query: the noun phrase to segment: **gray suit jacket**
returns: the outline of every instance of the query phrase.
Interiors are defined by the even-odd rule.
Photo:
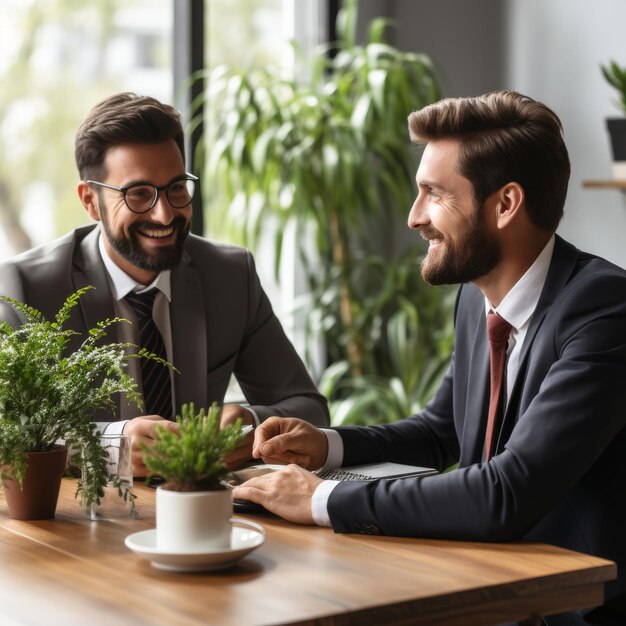
[[[180,373],[174,376],[178,412],[183,402],[194,402],[197,408],[208,406],[214,401],[222,403],[231,375],[235,375],[246,398],[261,420],[271,415],[297,415],[319,426],[328,425],[328,412],[325,399],[318,393],[303,364],[285,335],[260,284],[251,254],[235,246],[217,245],[197,236],[189,235],[182,261],[171,273],[172,297],[170,313],[172,327],[173,361]],[[50,318],[58,311],[67,296],[81,287],[91,285],[96,287],[82,296],[69,321],[69,326],[82,334],[97,322],[114,316],[113,301],[106,272],[97,247],[99,225],[90,225],[76,230],[61,238],[26,252],[0,265],[0,294],[16,298],[38,309]],[[0,317],[15,325],[20,323],[12,308],[3,304],[0,308]],[[93,421],[112,421],[115,416],[96,414]],[[117,342],[116,326],[112,326],[109,338]]]
[[[335,531],[488,541],[505,541],[523,538],[547,542],[617,561],[620,579],[607,585],[607,597],[626,591],[626,367],[626,271],[601,259],[578,250],[558,237],[549,272],[520,354],[519,371],[507,406],[495,456],[487,463],[481,463],[487,413],[489,360],[486,336],[484,298],[475,285],[463,285],[459,291],[455,316],[455,348],[451,365],[437,394],[420,414],[386,426],[338,429],[345,444],[344,465],[386,460],[436,467],[441,470],[458,460],[458,470],[430,477],[369,483],[340,483],[329,497],[329,515]]]

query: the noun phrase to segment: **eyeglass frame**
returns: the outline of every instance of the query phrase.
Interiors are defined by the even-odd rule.
[[[171,186],[178,182],[185,180],[195,182],[199,181],[199,177],[187,172],[185,174],[175,178],[165,185],[158,186],[147,182],[137,182],[121,187],[116,186],[90,179],[83,181],[88,184],[94,184],[99,186],[117,191],[123,194],[124,201],[128,209],[135,214],[143,214],[148,212],[157,204],[160,192],[165,192],[165,197],[173,208],[179,209],[183,209],[191,205],[193,200],[193,194],[188,204],[178,207],[174,206],[169,199],[167,191]],[[126,198],[126,194],[132,187],[147,186],[152,187],[155,191],[153,200],[149,207],[142,211],[138,211],[131,208]]]

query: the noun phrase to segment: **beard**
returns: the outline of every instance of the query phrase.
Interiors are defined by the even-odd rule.
[[[114,251],[122,258],[143,270],[159,272],[172,269],[178,265],[182,257],[185,242],[190,230],[190,223],[182,217],[175,218],[170,225],[175,229],[176,239],[172,245],[147,252],[142,246],[137,231],[145,227],[155,227],[148,221],[136,222],[129,227],[128,237],[118,236],[112,230],[108,217],[108,211],[105,205],[101,201],[101,221],[108,240]]]
[[[488,274],[500,262],[502,255],[498,241],[489,235],[482,219],[482,211],[477,210],[467,229],[463,231],[458,239],[453,240],[445,236],[438,230],[431,226],[420,228],[420,232],[425,239],[439,238],[442,242],[438,251],[429,252],[422,262],[421,271],[423,279],[430,285],[456,284],[470,282]]]

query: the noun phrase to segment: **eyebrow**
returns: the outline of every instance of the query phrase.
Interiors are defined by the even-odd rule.
[[[445,187],[433,181],[427,180],[419,180],[421,181],[416,181],[417,186],[420,188],[430,188],[440,190],[445,190]]]
[[[124,188],[137,185],[141,185],[160,186],[150,181],[143,179],[133,180],[121,186]],[[187,173],[183,173],[173,177],[169,181],[164,184],[168,185],[172,183],[185,177]]]

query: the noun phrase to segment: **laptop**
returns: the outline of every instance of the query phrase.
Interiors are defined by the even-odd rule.
[[[377,463],[346,467],[316,472],[317,476],[325,480],[337,480],[341,481],[352,480],[371,480],[404,478],[437,474],[438,472],[433,468],[401,464],[389,462]]]

